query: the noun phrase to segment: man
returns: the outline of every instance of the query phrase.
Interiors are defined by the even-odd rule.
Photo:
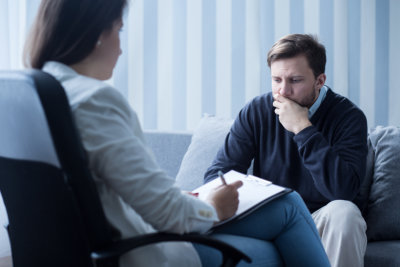
[[[324,84],[326,79],[325,71],[326,57],[325,48],[312,35],[295,34],[282,37],[268,52],[268,64],[271,70],[272,92],[256,97],[241,110],[214,161],[205,174],[205,182],[215,179],[219,170],[226,172],[232,169],[246,173],[253,159],[254,163],[253,171],[254,175],[270,180],[274,183],[291,188],[300,193],[312,214],[332,266],[349,267],[363,266],[363,259],[366,248],[366,224],[359,209],[353,202],[359,190],[365,172],[367,149],[367,123],[363,112],[347,99],[335,93]]]

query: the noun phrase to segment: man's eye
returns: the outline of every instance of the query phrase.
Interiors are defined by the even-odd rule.
[[[293,84],[294,83],[297,83],[303,81],[300,79],[292,79]]]

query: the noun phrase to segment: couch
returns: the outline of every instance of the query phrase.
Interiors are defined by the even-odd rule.
[[[369,150],[368,154],[366,174],[357,200],[363,203],[363,215],[367,223],[367,231],[368,243],[365,258],[365,267],[372,267],[400,267],[400,127],[379,127],[369,130],[368,141]],[[184,190],[191,190],[202,184],[203,175],[213,159],[217,151],[222,144],[233,120],[210,116],[204,116],[193,133],[179,132],[144,131],[147,143],[152,149],[156,159],[161,167],[172,177],[176,177],[176,184]]]

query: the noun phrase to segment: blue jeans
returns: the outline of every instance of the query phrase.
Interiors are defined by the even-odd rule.
[[[316,266],[321,267],[330,265],[314,223],[309,212],[300,196],[295,192],[293,192],[270,202],[252,213],[248,216],[240,220],[230,222],[214,230],[210,235],[218,239],[224,241],[246,253],[252,260],[251,266]],[[194,244],[202,262],[202,265],[206,267],[219,266],[222,261],[222,255],[215,249],[201,245]],[[241,261],[238,266],[250,266],[246,263]]]

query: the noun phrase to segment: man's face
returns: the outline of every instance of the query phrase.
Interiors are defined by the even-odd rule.
[[[312,69],[309,67],[307,59],[304,55],[299,55],[294,58],[280,59],[272,62],[271,65],[272,91],[274,95],[279,94],[295,102],[304,107],[310,108],[318,97],[320,88],[323,86],[326,78],[325,74],[321,74],[315,79]]]

